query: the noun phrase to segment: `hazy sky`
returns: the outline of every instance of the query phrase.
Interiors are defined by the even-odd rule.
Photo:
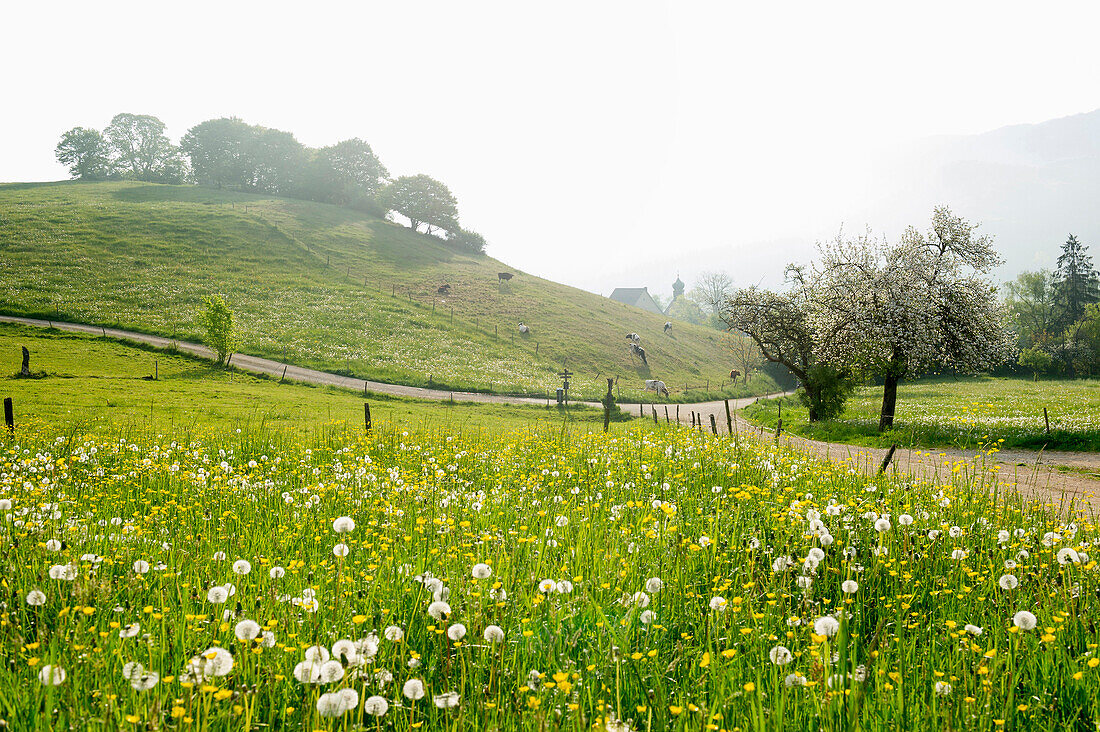
[[[932,134],[980,132],[1009,124],[1040,121],[1100,107],[1100,55],[1095,42],[1097,13],[1092,2],[786,2],[778,3],[690,2],[363,2],[351,3],[144,2],[21,3],[1,11],[0,44],[5,112],[0,119],[0,181],[49,180],[67,177],[52,155],[60,133],[75,125],[102,128],[117,111],[154,114],[165,121],[174,140],[203,119],[229,115],[289,131],[313,147],[358,135],[368,141],[394,174],[426,173],[446,182],[458,198],[463,223],[488,237],[491,254],[523,270],[606,293],[616,284],[653,286],[653,264],[696,271],[701,257],[743,280],[775,277],[793,252],[840,226],[839,213],[860,196],[864,168],[882,149]]]

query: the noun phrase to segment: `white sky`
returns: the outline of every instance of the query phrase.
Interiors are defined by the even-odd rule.
[[[165,121],[174,140],[201,120],[228,115],[293,132],[305,145],[318,146],[356,135],[369,141],[394,175],[424,172],[446,182],[458,198],[463,223],[488,237],[491,254],[523,270],[605,293],[616,285],[664,284],[630,280],[630,270],[655,261],[696,270],[700,256],[744,280],[775,277],[790,257],[790,243],[834,232],[861,189],[862,170],[877,152],[904,141],[933,134],[981,132],[1008,124],[1042,121],[1100,107],[1100,49],[1095,42],[1098,14],[1090,2],[726,2],[459,2],[455,0],[336,3],[144,2],[20,3],[0,10],[0,59],[5,113],[0,117],[0,181],[65,179],[52,151],[61,132],[75,125],[103,128],[117,111],[154,114]]]

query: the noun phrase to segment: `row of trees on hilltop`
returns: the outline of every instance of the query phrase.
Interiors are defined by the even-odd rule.
[[[329,203],[353,208],[382,217],[393,211],[408,218],[411,228],[444,238],[455,247],[477,253],[484,252],[485,240],[480,234],[460,227],[457,200],[445,184],[424,174],[393,178],[367,142],[355,137],[323,148],[310,148],[297,141],[292,133],[250,124],[234,117],[203,121],[188,130],[177,147],[166,135],[164,123],[153,115],[116,114],[104,131],[77,127],[64,133],[55,151],[58,161],[67,166],[73,177],[82,180],[126,179],[160,183],[194,182],[201,185]]]
[[[1072,233],[1063,245],[1055,271],[1046,269],[1021,273],[1015,281],[1006,285],[1006,301],[1010,311],[1020,350],[1018,364],[1032,371],[1036,377],[1049,373],[1071,376],[1095,375],[1100,372],[1100,275],[1094,267],[1087,248]]]

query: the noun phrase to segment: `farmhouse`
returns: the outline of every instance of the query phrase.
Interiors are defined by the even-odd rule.
[[[615,289],[610,296],[610,299],[661,315],[662,311],[649,293],[647,287],[635,288],[624,288],[620,287]]]

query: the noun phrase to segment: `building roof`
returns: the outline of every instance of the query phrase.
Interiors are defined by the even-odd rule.
[[[610,299],[645,310],[658,314],[662,314],[662,311],[649,293],[647,287],[635,288],[620,288],[615,289],[610,296]]]

